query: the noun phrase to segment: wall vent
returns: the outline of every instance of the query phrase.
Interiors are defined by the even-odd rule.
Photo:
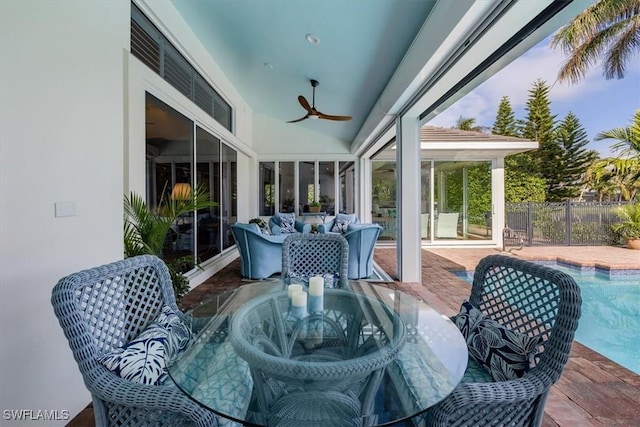
[[[232,132],[232,117],[233,111],[230,105],[179,52],[150,20],[143,14],[141,10],[132,3],[131,16],[131,53],[193,102],[226,129]]]

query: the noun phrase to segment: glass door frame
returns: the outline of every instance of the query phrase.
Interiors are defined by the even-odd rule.
[[[503,173],[499,173],[502,162],[498,159],[478,158],[455,159],[451,156],[439,156],[437,157],[425,157],[421,159],[422,163],[429,162],[429,196],[427,210],[429,217],[428,223],[429,229],[428,234],[428,238],[422,238],[422,246],[428,247],[455,246],[494,246],[498,241],[501,231],[491,226],[491,235],[489,239],[480,239],[476,240],[464,239],[439,239],[435,237],[436,231],[436,215],[432,214],[437,210],[435,199],[436,191],[435,179],[436,169],[435,164],[439,162],[465,162],[486,163],[490,164],[491,200],[490,216],[491,224],[496,224],[496,201],[501,199],[499,191],[503,177]],[[462,219],[463,225],[462,233],[464,233],[468,226],[468,197],[464,196],[468,194],[468,186],[466,182],[465,185],[463,205],[464,214]],[[423,190],[421,187],[421,194]]]

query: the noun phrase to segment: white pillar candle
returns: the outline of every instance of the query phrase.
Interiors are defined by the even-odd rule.
[[[292,284],[287,286],[289,287],[287,288],[288,292],[288,297],[291,301],[292,295],[293,293],[297,291],[302,291],[302,285],[300,284]]]
[[[292,299],[291,297],[292,303],[291,314],[295,317],[299,319],[306,317],[307,313],[307,293],[303,291],[296,291],[292,293]]]
[[[321,276],[314,276],[309,278],[309,285],[310,291],[314,285],[319,285],[322,287],[324,287],[324,278]]]
[[[310,277],[309,286],[309,300],[308,298],[309,312],[312,313],[321,313],[323,310],[324,279],[324,278],[320,276]]]

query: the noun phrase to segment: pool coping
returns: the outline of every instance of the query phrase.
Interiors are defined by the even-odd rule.
[[[606,264],[595,262],[590,263],[586,262],[577,261],[560,257],[557,257],[555,261],[551,260],[529,260],[545,265],[556,265],[580,271],[581,272],[594,273],[599,275],[618,278],[622,276],[638,276],[640,279],[640,268],[617,267]]]
[[[582,273],[593,274],[602,277],[612,279],[614,278],[619,279],[631,276],[631,280],[636,278],[640,279],[640,268],[630,268],[626,267],[622,268],[596,262],[590,263],[586,263],[560,257],[553,259],[536,259],[532,258],[526,260],[550,267],[558,266],[571,269]],[[448,270],[457,275],[464,273],[467,277],[471,277],[474,270],[453,268]]]

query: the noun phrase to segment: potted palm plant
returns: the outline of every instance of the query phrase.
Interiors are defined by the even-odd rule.
[[[613,230],[618,233],[624,238],[626,239],[627,247],[631,249],[636,249],[640,250],[640,203],[636,203],[615,207],[613,212],[619,217],[621,221],[612,225]]]
[[[125,257],[129,257],[146,254],[162,257],[168,235],[178,219],[203,208],[218,206],[215,202],[209,200],[209,190],[202,186],[197,186],[192,192],[189,188],[188,194],[183,194],[179,197],[163,197],[155,210],[149,207],[143,197],[133,192],[124,196],[124,245]],[[176,299],[178,303],[189,290],[189,280],[181,273],[196,265],[194,257],[189,255],[165,261],[172,279]]]

